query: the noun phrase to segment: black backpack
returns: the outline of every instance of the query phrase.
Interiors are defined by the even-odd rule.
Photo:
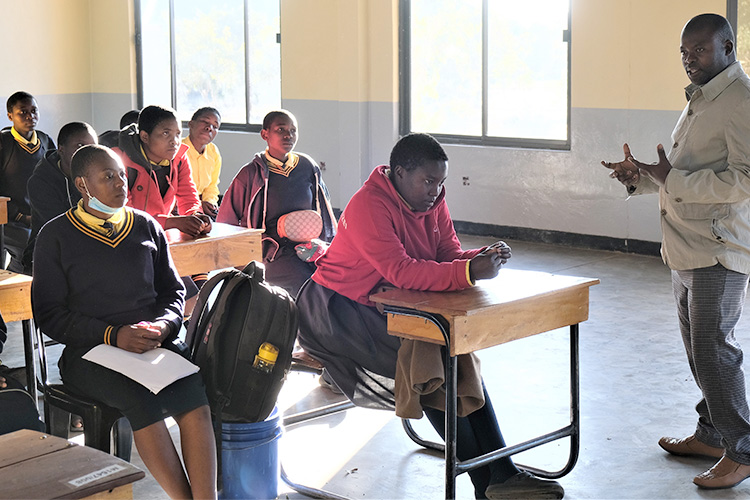
[[[200,367],[213,415],[219,423],[223,421],[258,422],[265,420],[274,408],[278,395],[291,365],[292,352],[297,332],[298,316],[295,302],[284,289],[269,284],[264,281],[265,266],[252,260],[241,272],[235,269],[223,271],[210,279],[202,288],[190,321],[186,338],[191,360]],[[269,373],[253,368],[254,360],[263,342],[267,342],[278,348],[278,358]]]

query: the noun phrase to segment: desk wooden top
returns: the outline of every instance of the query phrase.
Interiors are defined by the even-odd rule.
[[[0,269],[0,312],[5,322],[22,321],[20,320],[32,319],[31,298],[31,289],[32,277]]]
[[[588,288],[599,283],[599,279],[557,275],[540,272],[502,269],[494,280],[479,280],[476,286],[465,290],[449,292],[429,292],[395,289],[374,294],[370,298],[373,302],[441,315],[450,323],[451,354],[461,354],[588,320]],[[444,343],[442,336],[434,325],[423,319],[388,313],[389,334],[435,343]]]
[[[64,498],[82,498],[134,482],[144,477],[145,473],[136,467],[114,456],[92,448],[77,445],[61,438],[30,430],[23,430],[0,436],[0,499],[15,499],[26,498],[41,499]]]
[[[7,203],[11,199],[8,197],[0,196],[0,224],[6,224],[8,221],[7,207]]]
[[[262,261],[262,247],[261,243],[262,229],[245,228],[228,224],[213,222],[211,233],[197,237],[192,237],[173,228],[166,231],[171,253],[179,274],[183,276],[204,273],[229,267],[244,266],[253,260]]]

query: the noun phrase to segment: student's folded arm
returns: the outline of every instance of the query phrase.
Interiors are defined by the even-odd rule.
[[[403,235],[398,234],[398,221],[394,220],[394,212],[390,211],[386,203],[376,202],[359,210],[360,216],[358,225],[349,223],[355,233],[354,242],[360,253],[389,283],[399,288],[418,290],[445,291],[462,289],[472,286],[467,278],[466,267],[466,259],[460,259],[444,262],[414,258],[408,255],[402,241]]]
[[[57,242],[41,231],[37,240],[35,254],[38,261],[35,265],[32,289],[32,302],[35,321],[43,333],[62,344],[78,347],[94,346],[103,343],[116,344],[116,330],[121,325],[111,325],[98,319],[70,310],[67,305],[67,299],[69,292],[67,281],[60,260],[60,254],[57,248]]]

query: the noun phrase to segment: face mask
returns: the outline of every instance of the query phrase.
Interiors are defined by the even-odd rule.
[[[95,197],[91,195],[86,185],[84,177],[82,178],[84,185],[85,190],[86,188],[86,193],[89,198],[88,206],[92,209],[97,211],[111,216],[118,212],[121,208],[114,208],[107,205],[102,202]]]

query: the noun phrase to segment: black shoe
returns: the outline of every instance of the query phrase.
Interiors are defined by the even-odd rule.
[[[564,498],[564,490],[562,486],[555,481],[540,479],[526,472],[521,472],[500,483],[490,484],[485,492],[486,497],[491,500],[545,499],[549,499],[558,500]]]

